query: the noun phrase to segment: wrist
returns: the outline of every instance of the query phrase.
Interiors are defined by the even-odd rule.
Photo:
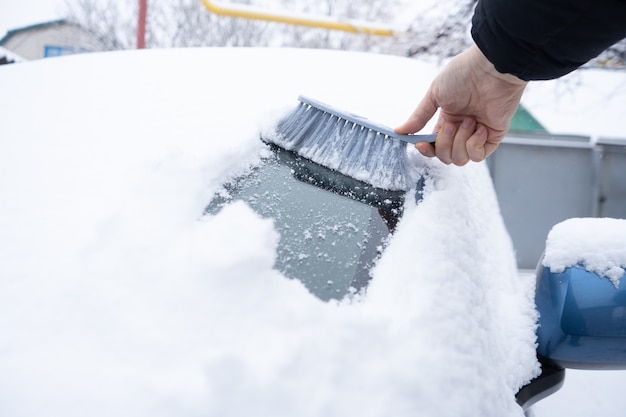
[[[467,51],[471,58],[474,62],[475,68],[479,68],[485,75],[496,78],[508,84],[522,88],[524,88],[528,83],[528,81],[523,80],[512,74],[499,72],[476,45],[472,45]]]

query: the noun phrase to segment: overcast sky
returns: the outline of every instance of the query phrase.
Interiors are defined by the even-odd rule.
[[[57,19],[63,17],[64,4],[66,0],[0,0],[0,37],[4,36],[8,30],[10,30],[29,25]]]

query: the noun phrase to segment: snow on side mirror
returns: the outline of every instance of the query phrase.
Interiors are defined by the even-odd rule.
[[[603,218],[574,218],[557,224],[549,233],[543,258],[538,268],[537,277],[536,305],[540,315],[538,331],[538,354],[565,368],[588,369],[626,369],[626,284],[622,278],[626,264],[626,220]]]

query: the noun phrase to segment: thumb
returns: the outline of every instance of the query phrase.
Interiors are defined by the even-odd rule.
[[[426,96],[420,102],[415,110],[403,124],[395,128],[395,132],[399,134],[411,134],[420,131],[430,120],[435,114],[439,106],[433,99],[430,89]]]

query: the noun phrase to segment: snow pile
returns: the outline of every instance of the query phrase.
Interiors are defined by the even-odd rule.
[[[547,239],[543,265],[555,273],[560,273],[569,267],[581,265],[588,271],[609,279],[617,287],[623,275],[626,264],[626,220],[622,219],[602,218],[572,218],[555,225],[550,232]]]
[[[315,92],[318,98],[393,126],[407,116],[431,79],[433,69],[418,62],[396,58],[335,52],[258,49],[190,49],[82,55],[0,68],[2,129],[0,140],[0,350],[0,415],[5,416],[261,416],[523,416],[513,397],[517,389],[536,374],[533,279],[520,279],[485,164],[473,164],[465,168],[447,167],[411,153],[409,164],[429,172],[424,200],[418,205],[409,197],[403,219],[376,269],[368,293],[351,301],[325,303],[314,297],[297,281],[287,279],[273,268],[278,235],[271,221],[260,217],[243,203],[233,203],[214,216],[203,216],[204,207],[224,181],[256,164],[265,150],[257,135],[294,105],[297,94]]]

